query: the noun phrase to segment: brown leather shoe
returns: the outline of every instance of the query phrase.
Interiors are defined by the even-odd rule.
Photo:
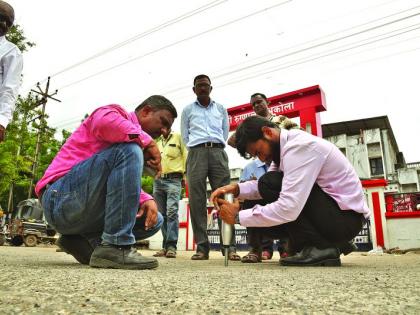
[[[208,254],[206,254],[202,252],[196,252],[191,258],[191,260],[208,260],[209,258]]]

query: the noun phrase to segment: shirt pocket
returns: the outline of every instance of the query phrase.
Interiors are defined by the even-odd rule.
[[[222,130],[223,126],[223,116],[220,112],[216,111],[213,111],[213,112],[209,114],[209,123],[213,129],[214,128],[216,130]]]
[[[168,144],[166,151],[165,149],[166,156],[170,159],[174,159],[178,157],[179,155],[180,150],[179,149],[175,144],[171,145],[172,144]]]

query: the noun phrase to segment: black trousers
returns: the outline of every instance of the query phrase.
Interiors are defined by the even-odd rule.
[[[298,252],[306,246],[314,246],[321,249],[331,247],[341,248],[356,236],[361,230],[365,220],[363,215],[352,210],[341,210],[335,200],[326,193],[316,184],[313,187],[304,207],[296,220],[291,222],[276,226],[259,228],[259,235],[263,238],[280,239],[289,238],[289,250]],[[259,179],[258,184],[258,189],[265,203],[271,203],[277,200],[282,187],[283,172],[268,172]]]

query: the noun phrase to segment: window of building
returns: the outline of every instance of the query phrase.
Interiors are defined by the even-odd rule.
[[[369,158],[370,167],[371,175],[374,176],[382,175],[384,174],[383,169],[383,164],[381,156],[376,158]]]

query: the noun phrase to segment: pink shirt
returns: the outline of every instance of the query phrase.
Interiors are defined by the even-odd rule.
[[[239,218],[241,225],[254,227],[275,226],[296,220],[303,208],[315,183],[336,201],[342,211],[351,210],[361,213],[367,218],[371,213],[366,203],[361,183],[352,165],[338,148],[330,142],[300,130],[287,130],[281,129],[280,140],[280,165],[276,166],[273,162],[268,171],[283,171],[284,175],[281,191],[278,200],[265,206],[257,205],[250,209],[239,211]],[[240,193],[239,197],[246,199],[261,199],[256,181],[250,181],[239,184]]]
[[[68,173],[73,166],[91,157],[96,153],[105,149],[116,143],[130,142],[134,142],[143,148],[153,140],[147,133],[143,131],[134,112],[129,113],[120,106],[114,104],[101,107],[97,109],[87,118],[83,122],[73,133],[62,147],[47,169],[41,180],[39,180],[35,188],[36,194],[39,195],[40,190],[45,187],[48,183],[52,183]],[[140,197],[140,203],[152,199],[150,195],[142,191]]]

